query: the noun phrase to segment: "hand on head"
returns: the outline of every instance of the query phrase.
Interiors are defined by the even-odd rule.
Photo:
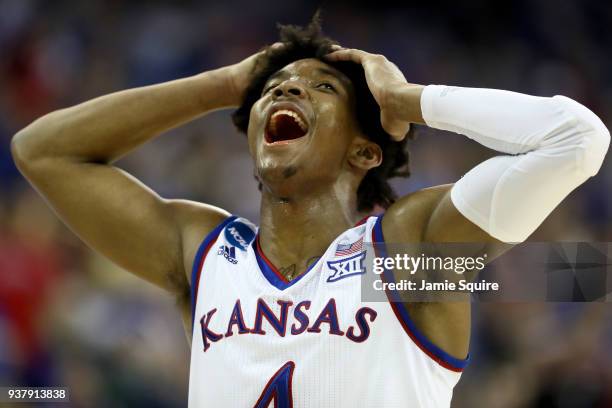
[[[334,45],[331,52],[324,57],[330,62],[347,61],[359,64],[363,67],[369,89],[381,109],[381,123],[386,132],[390,134],[394,140],[402,140],[406,135],[410,127],[410,122],[406,118],[403,104],[399,104],[395,94],[406,85],[410,85],[398,67],[382,55],[369,53],[362,50],[345,48],[338,45]]]

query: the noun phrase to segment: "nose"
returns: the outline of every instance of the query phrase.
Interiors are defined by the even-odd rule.
[[[301,98],[305,98],[305,90],[299,82],[287,80],[280,84],[274,89],[273,94],[273,99],[275,100],[281,97],[292,97],[290,96]]]

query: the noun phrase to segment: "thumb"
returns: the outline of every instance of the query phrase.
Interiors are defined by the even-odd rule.
[[[410,122],[396,119],[392,118],[385,110],[382,110],[380,116],[382,128],[391,136],[394,141],[400,141],[404,139],[410,129]]]

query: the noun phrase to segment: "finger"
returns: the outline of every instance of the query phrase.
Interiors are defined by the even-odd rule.
[[[404,140],[407,136],[409,132],[411,127],[411,123],[405,123],[400,125],[395,129],[394,130],[392,135],[391,133],[391,137],[394,141],[398,142]]]
[[[339,49],[332,52],[326,55],[325,57],[333,61],[351,61],[357,63],[361,63],[363,59],[365,52],[359,50],[353,49],[343,48],[345,49]]]
[[[269,46],[270,49],[275,50],[279,50],[285,47],[285,43],[281,42],[276,42]]]
[[[393,133],[390,133],[391,139],[396,142],[397,142],[401,141],[405,139],[410,129],[411,124],[406,124],[393,130]]]
[[[351,61],[356,63],[361,64],[364,60],[370,54],[364,51],[356,49],[340,49],[342,50],[335,51],[331,53],[326,55],[325,58],[331,61]]]
[[[400,121],[396,119],[389,118],[384,112],[381,112],[381,124],[383,128],[391,137],[395,141],[399,141],[403,140],[406,136],[410,129],[410,122],[404,121]]]

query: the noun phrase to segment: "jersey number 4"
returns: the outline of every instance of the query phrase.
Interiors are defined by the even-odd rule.
[[[292,378],[295,366],[295,362],[289,361],[279,368],[274,375],[270,378],[256,403],[255,402],[254,408],[267,408],[272,400],[274,402],[274,408],[293,408],[292,391]]]

